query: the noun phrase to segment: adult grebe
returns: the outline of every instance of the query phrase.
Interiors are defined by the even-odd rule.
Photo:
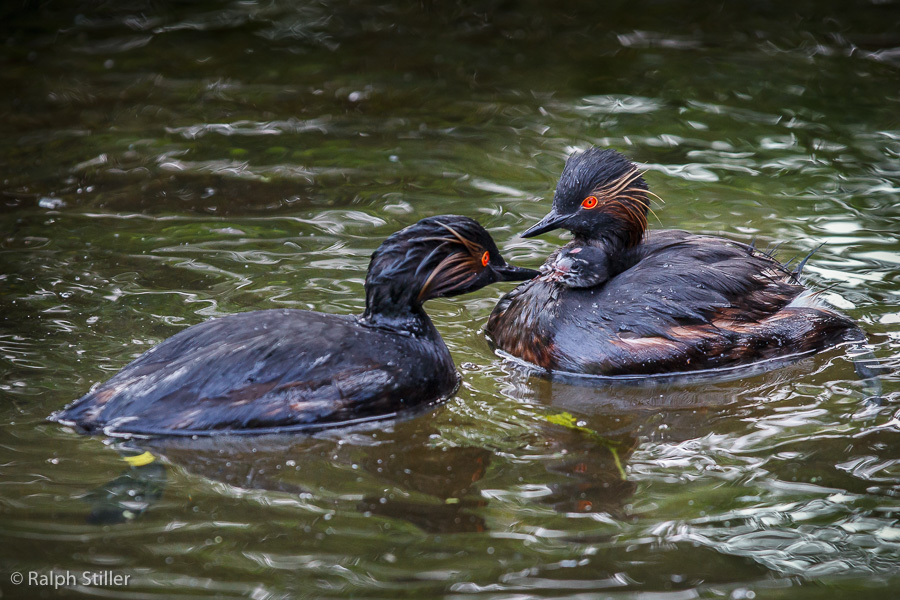
[[[360,316],[337,315],[290,309],[262,310],[232,315],[192,325],[143,354],[104,383],[50,418],[88,433],[167,435],[209,435],[223,433],[256,433],[323,428],[389,416],[402,410],[429,404],[452,394],[459,381],[450,353],[422,306],[426,300],[474,291],[497,281],[520,281],[537,275],[536,271],[510,266],[505,262],[487,231],[471,218],[447,215],[427,218],[390,236],[373,254],[366,277],[366,311]]]
[[[628,159],[615,151],[595,147],[569,157],[559,181],[550,213],[521,235],[528,238],[560,227],[574,233],[574,239],[551,255],[541,268],[542,276],[520,285],[501,299],[491,315],[485,331],[498,349],[547,370],[596,375],[647,375],[729,367],[818,350],[845,341],[864,342],[865,336],[852,320],[828,307],[798,281],[803,262],[792,272],[769,255],[740,242],[675,230],[646,231],[650,194],[640,172]]]

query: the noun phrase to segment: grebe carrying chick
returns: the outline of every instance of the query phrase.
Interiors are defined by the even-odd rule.
[[[608,376],[655,375],[741,366],[769,359],[805,354],[846,341],[864,342],[866,337],[852,320],[827,306],[798,281],[803,262],[793,272],[769,255],[741,242],[676,230],[646,231],[651,193],[635,164],[614,150],[593,147],[568,158],[556,189],[551,212],[521,235],[526,238],[560,228],[573,232],[574,239],[551,255],[541,268],[541,275],[516,287],[502,298],[491,314],[485,331],[497,349],[547,371]]]
[[[448,396],[457,388],[459,378],[447,347],[422,307],[426,300],[471,292],[498,281],[521,281],[538,275],[537,271],[507,265],[487,231],[473,219],[445,214],[424,219],[388,237],[372,255],[365,282],[366,308],[361,316],[339,315],[288,309],[252,311],[214,319],[187,328],[149,350],[105,382],[49,419],[75,427],[82,432],[115,435],[205,435],[313,430],[392,416],[400,411],[429,405]]]

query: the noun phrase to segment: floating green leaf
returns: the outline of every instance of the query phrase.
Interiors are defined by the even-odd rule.
[[[623,481],[627,479],[626,473],[622,465],[618,455],[618,449],[621,443],[605,438],[595,431],[587,427],[579,425],[576,418],[571,414],[567,412],[553,414],[545,417],[548,422],[582,432],[598,443],[607,448],[611,454],[620,476]]]

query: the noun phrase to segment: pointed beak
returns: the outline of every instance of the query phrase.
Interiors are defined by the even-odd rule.
[[[536,224],[520,234],[520,237],[526,238],[536,236],[558,228],[564,222],[573,215],[561,215],[556,212],[555,209],[551,209],[551,211],[540,221]]]
[[[492,266],[492,269],[499,277],[498,281],[522,281],[531,279],[539,275],[539,271],[531,269],[506,264],[502,266]]]

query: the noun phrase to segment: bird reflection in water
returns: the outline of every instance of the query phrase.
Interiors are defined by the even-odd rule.
[[[493,453],[483,448],[436,446],[433,441],[435,431],[411,420],[397,423],[394,428],[376,428],[337,431],[308,436],[283,435],[207,438],[162,438],[123,442],[115,447],[129,465],[124,473],[82,498],[92,505],[89,523],[108,524],[132,520],[144,512],[161,497],[167,482],[167,469],[171,466],[224,485],[238,493],[255,490],[309,498],[313,490],[329,490],[324,494],[317,493],[317,502],[329,504],[335,510],[347,510],[347,496],[355,496],[353,508],[365,514],[406,520],[427,532],[442,533],[482,531],[486,528],[484,519],[472,511],[484,505],[476,486],[487,470]]]
[[[722,434],[745,429],[746,424],[742,418],[760,398],[772,397],[791,382],[800,379],[815,385],[828,359],[811,357],[776,370],[745,368],[740,379],[712,378],[650,379],[598,386],[596,381],[571,378],[564,381],[537,376],[530,370],[504,364],[505,376],[502,394],[528,407],[545,420],[535,441],[543,446],[538,457],[551,477],[536,475],[536,480],[546,483],[550,491],[539,499],[561,512],[606,513],[617,520],[630,518],[625,508],[636,489],[634,478],[629,475],[629,465],[636,450],[649,445],[674,444],[703,437],[714,432]]]

